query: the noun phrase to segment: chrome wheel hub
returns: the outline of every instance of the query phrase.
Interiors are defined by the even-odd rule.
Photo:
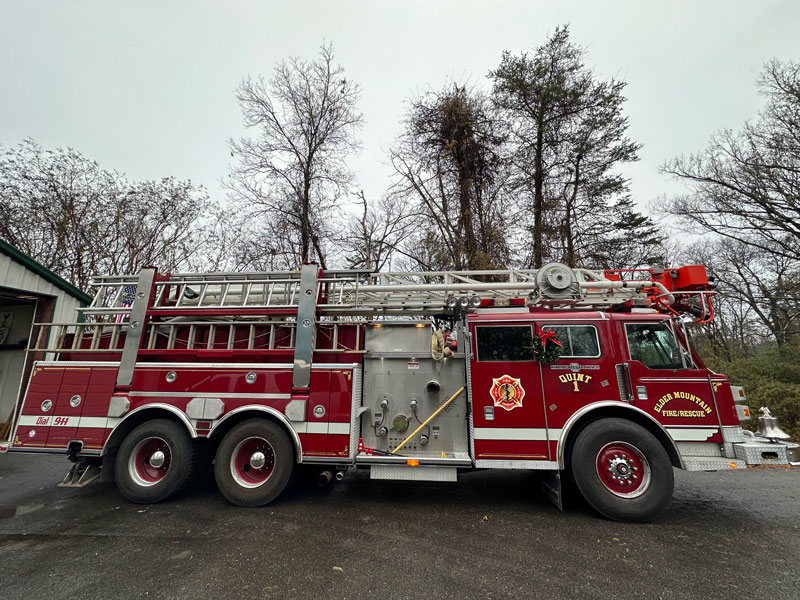
[[[615,455],[608,460],[608,470],[611,474],[611,478],[627,485],[633,485],[639,476],[638,473],[639,469],[631,458],[625,454]]]
[[[158,450],[152,454],[149,459],[149,465],[156,468],[159,468],[163,466],[166,460],[166,455],[162,450]]]
[[[251,467],[257,469],[261,469],[265,466],[266,462],[266,457],[264,453],[260,451],[257,451],[252,454],[249,461]]]

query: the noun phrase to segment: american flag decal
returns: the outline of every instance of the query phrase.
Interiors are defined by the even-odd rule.
[[[131,307],[135,298],[137,287],[136,285],[127,285],[123,287],[123,292],[121,298],[121,307]]]
[[[136,285],[124,285],[120,299],[120,308],[128,308],[132,306],[135,298],[137,287]],[[115,322],[120,323],[127,319],[127,314],[118,314],[115,318]]]

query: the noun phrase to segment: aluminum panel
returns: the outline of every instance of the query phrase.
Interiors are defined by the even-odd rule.
[[[363,388],[362,379],[362,370],[360,366],[353,367],[352,389],[351,392],[352,396],[351,411],[350,441],[349,448],[349,459],[353,460],[356,455],[358,447],[358,441],[361,436],[361,419],[359,410],[362,405]]]
[[[720,428],[724,443],[737,443],[746,441],[743,431],[742,427],[738,426],[723,426]]]
[[[430,328],[388,324],[367,329],[363,377],[363,404],[360,429],[365,446],[389,453],[396,448],[461,387],[466,385],[466,359],[453,357],[439,361],[433,360],[430,351]],[[468,404],[466,396],[462,393],[404,445],[402,453],[407,456],[435,458],[468,452]],[[376,345],[385,350],[379,358],[371,357]],[[409,348],[417,348],[420,352],[409,359]],[[434,380],[438,384],[429,386]]]
[[[413,467],[404,465],[372,465],[370,468],[370,479],[397,480],[420,481],[445,482],[457,482],[457,469],[454,467],[444,467],[422,466]]]
[[[557,461],[549,461],[541,460],[537,461],[531,460],[496,460],[482,459],[475,462],[476,468],[517,469],[515,470],[559,470]]]
[[[156,268],[143,268],[140,273],[136,289],[136,294],[131,309],[125,342],[117,376],[117,386],[126,386],[130,385],[140,346],[141,339],[146,326],[146,314],[154,281]]]
[[[688,471],[712,471],[738,469],[742,469],[746,468],[746,463],[740,460],[724,458],[688,456],[683,456],[684,465],[684,469]]]
[[[752,442],[738,443],[734,444],[734,450],[737,458],[746,461],[747,464],[757,465],[764,464],[789,464],[789,457],[787,452],[788,446],[784,444],[757,442]]]
[[[317,297],[317,264],[303,265],[301,269],[300,296],[298,307],[294,360],[293,367],[293,380],[292,384],[294,388],[308,388],[310,381],[312,358],[316,329],[315,318],[315,312]]]
[[[676,445],[679,452],[682,456],[701,457],[722,457],[722,453],[719,444],[714,443],[692,442],[677,442]]]

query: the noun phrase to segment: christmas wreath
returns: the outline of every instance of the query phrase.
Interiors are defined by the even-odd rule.
[[[537,330],[532,344],[530,349],[533,359],[545,364],[555,362],[560,357],[564,350],[562,345],[557,339],[554,330]]]

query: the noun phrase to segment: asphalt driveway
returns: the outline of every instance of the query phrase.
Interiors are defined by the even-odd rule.
[[[96,484],[80,489],[56,488],[68,465],[65,457],[0,454],[0,599],[231,598],[438,598],[641,598],[664,599],[703,598],[800,598],[800,469],[753,469],[746,472],[704,473],[676,472],[676,494],[671,506],[655,524],[624,525],[603,519],[577,501],[562,513],[549,504],[530,472],[478,472],[463,475],[457,484],[370,481],[367,472],[357,472],[325,489],[298,482],[274,504],[262,509],[244,509],[226,505],[210,480],[185,497],[161,505],[143,506],[126,503],[111,484]]]

